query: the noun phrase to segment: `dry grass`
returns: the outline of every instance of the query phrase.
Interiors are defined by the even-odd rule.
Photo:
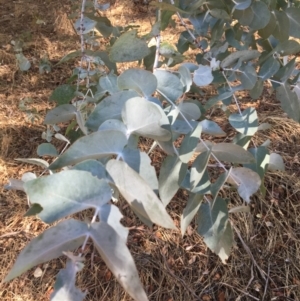
[[[227,265],[223,265],[217,257],[208,250],[202,240],[196,233],[194,224],[190,226],[185,237],[181,238],[179,231],[170,231],[155,227],[151,230],[142,225],[132,213],[125,202],[120,202],[120,208],[125,216],[124,223],[131,228],[128,245],[134,257],[141,278],[150,300],[172,301],[203,300],[278,300],[300,300],[300,164],[299,160],[300,146],[300,126],[286,117],[282,112],[276,101],[265,91],[263,99],[251,103],[247,95],[241,95],[243,106],[256,106],[261,122],[268,122],[274,126],[270,130],[259,132],[254,138],[253,142],[258,145],[267,139],[271,140],[270,150],[282,154],[287,169],[286,173],[269,173],[265,180],[267,191],[265,199],[258,194],[253,197],[250,214],[239,213],[232,216],[232,223],[241,234],[235,234],[236,245],[233,249]],[[27,122],[25,114],[18,109],[20,100],[30,96],[33,100],[32,106],[43,116],[51,106],[48,101],[48,96],[57,85],[64,83],[70,74],[71,67],[65,65],[54,69],[51,73],[42,75],[38,73],[38,60],[47,53],[51,62],[57,62],[64,54],[78,48],[78,41],[65,13],[70,8],[61,1],[55,0],[46,3],[39,0],[13,1],[0,0],[0,23],[1,27],[0,46],[0,185],[7,183],[9,178],[20,178],[23,173],[29,171],[41,172],[40,168],[16,162],[15,157],[36,157],[36,148],[42,141],[41,136],[44,126],[39,122],[32,124]],[[16,259],[17,255],[31,239],[48,227],[38,219],[22,217],[28,208],[25,195],[20,192],[6,191],[0,188],[0,281],[4,278]],[[78,278],[78,286],[89,291],[86,300],[110,300],[115,301],[130,300],[116,281],[91,244],[86,251],[86,265]],[[32,300],[49,300],[56,274],[64,265],[65,259],[61,258],[40,266],[44,272],[43,277],[37,279],[33,275],[33,269],[9,283],[0,285],[0,299],[4,301]],[[118,25],[143,21],[140,31],[144,35],[149,29],[149,13],[143,13],[133,5],[132,1],[118,1],[108,13],[110,18]],[[22,38],[25,43],[24,53],[35,62],[31,70],[25,74],[18,71],[10,40]],[[179,226],[180,215],[185,205],[186,195],[181,191],[167,208],[175,221]],[[233,133],[223,115],[217,110],[210,116],[219,123],[229,134],[224,141],[230,141]],[[241,201],[238,195],[231,191],[223,191],[231,201],[230,206],[240,205]],[[157,150],[151,156],[156,167],[160,165],[165,156]],[[170,27],[165,38],[174,41],[178,38],[178,33]],[[44,20],[47,25],[36,25],[36,19]],[[143,146],[146,150],[149,146],[146,140]]]

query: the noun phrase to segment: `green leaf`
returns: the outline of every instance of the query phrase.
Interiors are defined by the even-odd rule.
[[[276,19],[273,13],[272,13],[270,17],[270,19],[268,23],[264,28],[260,29],[259,28],[258,34],[265,39],[268,39],[273,33],[276,27]]]
[[[22,54],[24,53],[16,53],[16,57],[18,64],[19,67],[21,71],[28,71],[30,69],[31,65],[30,61]]]
[[[198,120],[200,118],[201,114],[200,108],[194,103],[186,102],[182,102],[175,108],[179,111],[190,121],[194,120]],[[178,115],[178,119],[182,120],[187,124],[186,122],[180,114]],[[190,129],[191,130],[190,126],[188,125]],[[175,127],[175,122],[174,125]]]
[[[269,22],[271,15],[270,11],[267,6],[263,1],[255,1],[250,7],[253,13],[253,18],[249,26],[252,30],[258,30],[264,28]]]
[[[236,64],[238,61],[242,62],[246,62],[257,58],[260,56],[260,52],[256,50],[240,50],[242,51],[237,51],[232,53],[224,59],[223,60],[220,65],[222,68],[226,68]]]
[[[200,123],[198,123],[198,124],[193,131],[189,134],[185,136],[181,143],[181,145],[179,149],[179,156],[180,160],[184,163],[188,163],[192,156],[199,141],[201,135],[202,129],[202,127]]]
[[[288,7],[285,11],[286,14],[289,19],[290,23],[289,31],[289,35],[295,38],[300,38],[300,8],[292,7]]]
[[[121,194],[132,207],[142,216],[156,224],[166,228],[176,229],[173,222],[171,218],[166,211],[163,204],[142,177],[126,164],[125,162],[113,160],[110,160],[106,166],[107,170]]]
[[[58,103],[57,104],[61,105],[70,103],[71,100],[75,97],[76,87],[73,87],[75,86],[65,84],[65,85],[58,86],[52,93],[49,99],[50,101],[54,101]]]
[[[212,8],[214,9],[209,10],[209,13],[215,18],[220,19],[229,20],[231,19],[229,15],[225,10],[217,8]]]
[[[136,134],[156,140],[163,141],[168,141],[171,137],[171,132],[163,128],[169,125],[168,119],[161,107],[140,97],[135,97],[128,100],[125,104],[122,111],[122,118],[124,123],[127,127],[128,131],[127,130],[128,135],[131,134]]]
[[[238,73],[238,76],[244,89],[246,89],[251,90],[255,85],[257,80],[257,76],[256,71],[254,67],[250,65],[245,65],[240,68],[240,71],[242,72]]]
[[[76,116],[76,107],[70,104],[63,104],[65,105],[60,105],[53,109],[47,112],[44,122],[44,124],[55,124],[59,123],[66,122],[72,119]]]
[[[218,95],[212,97],[208,100],[204,106],[205,110],[207,110],[216,105],[222,105],[222,101],[232,96],[233,95],[233,91],[229,91],[222,93]]]
[[[254,19],[254,15],[253,10],[249,7],[244,10],[235,10],[233,14],[233,17],[238,20],[241,25],[245,26],[249,26],[253,20]]]
[[[205,174],[208,162],[209,162],[211,151],[205,151],[198,155],[194,162],[193,163],[190,172],[190,188],[192,192],[193,192],[195,188],[196,188],[203,178]],[[210,183],[210,181],[208,184],[209,187]]]
[[[282,56],[290,55],[295,54],[299,52],[300,52],[300,45],[297,41],[293,40],[289,40],[282,43],[279,43],[274,50],[274,51],[278,53]]]
[[[46,262],[59,257],[63,255],[63,251],[68,251],[76,249],[82,245],[88,233],[88,224],[73,219],[69,219],[61,222],[55,226],[45,231],[37,237],[32,240],[22,251],[18,257],[13,267],[4,280],[5,282],[9,281],[25,272],[36,265]]]
[[[189,91],[191,86],[193,82],[192,79],[191,73],[187,67],[183,65],[181,65],[178,70],[180,75],[180,79],[184,88],[184,93],[190,92]]]
[[[147,154],[143,152],[142,152],[138,149],[131,149],[127,147],[126,147],[122,153],[122,157],[125,162],[143,178],[152,189],[156,192],[158,192],[158,182],[155,169],[151,164],[151,160]]]
[[[252,154],[247,151],[242,147],[238,145],[230,143],[218,143],[213,145],[212,149],[212,153],[221,161],[225,161],[226,162],[242,164],[247,163],[252,163],[256,160],[255,159]]]
[[[237,10],[244,10],[248,8],[251,4],[251,0],[235,0],[233,1],[235,4],[234,8]]]
[[[115,276],[118,281],[123,287],[130,296],[136,300],[143,301],[148,301],[148,299],[140,281],[138,273],[133,259],[124,241],[114,229],[110,225],[105,222],[101,222],[97,223],[92,223],[90,229],[90,234],[94,244],[97,250],[108,267],[112,272]]]
[[[179,52],[183,54],[185,52],[189,49],[190,45],[192,45],[193,41],[191,41],[191,38],[188,32],[186,31],[182,32],[181,31],[180,36],[178,42],[176,45],[177,48]]]
[[[276,97],[279,101],[280,99],[282,109],[287,113],[289,117],[298,122],[300,122],[300,101],[297,95],[294,91],[291,91],[290,86],[289,88],[288,84],[283,84],[285,85],[282,85],[276,89]]]
[[[102,89],[110,93],[111,94],[113,94],[119,91],[118,87],[117,82],[118,77],[114,74],[109,74],[105,76],[100,77],[99,84]]]
[[[94,30],[95,26],[96,26],[97,22],[85,16],[84,15],[82,22],[81,19],[77,19],[75,23],[74,22],[74,27],[78,34],[86,34]],[[81,27],[82,24],[82,29]]]
[[[126,244],[129,231],[128,228],[124,227],[120,222],[120,221],[123,217],[118,207],[114,205],[110,204],[105,204],[99,208],[98,216],[100,221],[106,223],[112,227],[118,234],[121,239],[125,242]]]
[[[211,194],[212,194],[214,198],[212,202],[212,206],[214,205],[218,197],[218,195],[220,191],[223,187],[225,183],[228,179],[230,176],[231,170],[233,169],[231,169],[228,171],[223,172],[211,186]]]
[[[181,234],[183,237],[185,233],[187,228],[191,222],[194,217],[197,213],[201,204],[202,204],[203,199],[203,195],[196,194],[191,194],[189,198],[181,216]]]
[[[234,186],[237,186],[237,189],[239,194],[243,199],[245,201],[248,203],[252,202],[251,201],[250,196],[251,196],[260,188],[261,184],[261,180],[259,175],[251,169],[243,167],[238,167],[232,169],[229,177],[227,181],[228,182]]]
[[[245,167],[250,169],[257,173],[263,181],[263,179],[265,174],[267,170],[267,167],[269,163],[270,158],[268,149],[267,148],[263,146],[258,146],[260,147],[248,149],[249,152],[253,155],[255,159],[255,163],[251,164],[243,164],[244,166]]]
[[[277,73],[280,68],[280,64],[279,61],[272,56],[270,56],[263,64],[260,69],[258,74],[259,76],[262,80],[266,80],[270,78],[275,74]]]
[[[213,206],[209,203],[202,203],[199,209],[198,216],[198,233],[204,237],[204,240],[209,249],[218,255],[224,264],[225,264],[230,254],[231,249],[233,245],[233,235],[230,223],[228,217],[228,211],[226,203],[223,199],[218,197]]]
[[[49,166],[49,163],[46,161],[42,159],[34,158],[17,158],[14,160],[30,164],[33,164],[41,167],[46,168]]]
[[[94,131],[97,131],[100,125],[105,121],[111,119],[115,119],[122,120],[121,115],[122,109],[127,100],[138,95],[135,91],[132,91],[122,91],[115,93],[112,95],[107,97],[99,103],[91,114],[86,122],[86,127]]]
[[[118,85],[119,89],[124,89],[122,90],[129,89],[134,90],[142,96],[147,97],[147,96],[151,96],[155,91],[157,87],[157,80],[155,76],[150,72],[142,69],[137,69],[133,68],[125,71],[118,77]]]
[[[163,162],[161,166],[159,177],[159,195],[165,207],[170,202],[177,192],[180,187],[180,185],[184,178],[187,170],[187,164],[184,164],[178,157],[174,156],[167,156]]]
[[[252,99],[257,99],[262,95],[264,86],[264,82],[263,80],[259,78],[256,82],[255,86],[249,91],[249,93]]]
[[[212,82],[214,78],[212,74],[212,70],[210,66],[199,65],[199,67],[198,69],[194,71],[194,75],[193,79],[194,83],[198,86],[204,86],[208,85]]]
[[[50,143],[43,143],[38,146],[37,151],[38,156],[50,156],[57,157],[59,154],[55,147],[55,146]]]
[[[170,11],[165,11],[164,9],[161,13],[161,31],[164,31],[168,26],[171,20],[172,20],[172,16],[174,15],[174,12]]]
[[[86,160],[77,164],[72,167],[72,170],[86,171],[91,173],[93,176],[98,178],[99,179],[105,179],[107,175],[105,166],[103,164],[96,160]]]
[[[252,136],[256,133],[258,126],[258,122],[257,113],[255,109],[250,107],[243,111],[242,114],[231,114],[229,117],[229,121],[232,126],[239,132],[244,135],[248,136]]]
[[[163,70],[155,70],[154,73],[157,79],[158,85],[157,89],[159,93],[160,93],[168,98],[173,102],[176,102],[178,99],[183,93],[183,86],[179,78],[175,75],[170,72]]]
[[[142,40],[137,37],[137,30],[133,30],[126,32],[119,37],[112,47],[110,51],[109,57],[112,62],[128,62],[137,61],[142,59],[147,56],[150,52],[146,42]]]
[[[99,159],[111,155],[120,154],[127,143],[127,139],[125,135],[121,131],[113,130],[106,130],[104,131],[99,131],[83,137],[75,141],[73,145],[55,161],[49,166],[49,169],[53,170],[61,168],[65,166],[75,164],[88,159]],[[99,143],[104,141],[106,143]]]
[[[270,156],[270,158],[268,166],[268,170],[274,171],[278,170],[281,171],[285,171],[285,165],[283,159],[279,154],[275,153],[271,153]]]
[[[226,136],[226,133],[222,130],[218,124],[213,121],[205,119],[206,120],[201,121],[200,124],[202,127],[202,131],[203,133],[217,137],[222,137]]]
[[[66,268],[61,270],[60,271],[57,276],[53,291],[50,297],[50,301],[83,301],[87,293],[84,293],[75,286],[76,278],[76,273],[80,270],[79,263],[73,261],[69,259],[66,264]]]
[[[273,32],[272,33],[273,36],[281,42],[284,42],[289,39],[290,22],[288,17],[284,11],[280,11],[274,10],[273,16],[274,14],[276,21],[276,26]]]
[[[112,196],[110,187],[105,180],[100,180],[87,171],[67,170],[51,175],[42,177],[26,182],[24,185],[25,190],[32,204],[38,204],[43,207],[43,211],[39,215],[42,220],[47,223],[51,223],[65,217],[83,210],[91,208],[97,209],[103,205],[109,202]]]
[[[233,143],[241,146],[245,149],[247,149],[251,140],[251,136],[247,136],[240,133],[238,133],[233,139]]]

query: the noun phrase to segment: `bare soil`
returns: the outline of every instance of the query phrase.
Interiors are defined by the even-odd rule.
[[[300,301],[300,165],[300,125],[286,117],[266,86],[264,94],[260,99],[251,102],[247,94],[239,96],[242,107],[255,106],[258,111],[260,122],[270,122],[272,129],[259,132],[252,141],[257,145],[269,138],[271,142],[270,150],[283,156],[287,172],[269,172],[265,179],[266,197],[257,194],[253,197],[250,214],[238,213],[231,216],[233,225],[236,229],[235,238],[236,244],[226,266],[207,249],[201,237],[197,235],[194,224],[189,227],[186,236],[182,238],[179,231],[171,231],[156,227],[150,230],[140,223],[125,203],[121,202],[120,207],[125,217],[123,222],[131,229],[128,244],[136,263],[142,281],[150,300],[161,301],[215,300],[219,301],[240,300],[295,300]],[[64,55],[79,48],[79,41],[67,16],[71,3],[63,1],[20,0],[12,1],[0,0],[0,185],[0,281],[5,277],[20,252],[29,241],[48,227],[37,218],[22,217],[28,209],[25,193],[4,190],[3,186],[11,178],[20,178],[25,171],[41,172],[40,168],[14,161],[14,159],[36,157],[37,146],[44,141],[41,136],[46,127],[42,124],[46,111],[54,106],[48,100],[51,93],[57,86],[67,81],[76,62],[71,62],[54,67],[49,74],[39,74],[38,63],[46,54],[53,65]],[[64,257],[39,266],[44,274],[40,277],[34,277],[34,268],[11,282],[0,285],[0,300],[5,301],[37,301],[49,300],[56,274],[65,264]],[[85,300],[110,301],[130,300],[91,245],[86,250],[86,265],[78,278],[78,287],[89,290]],[[108,12],[108,16],[115,25],[140,23],[139,33],[146,34],[153,19],[153,10],[129,0],[117,0]],[[32,66],[28,73],[18,70],[13,47],[10,43],[21,39],[24,43],[23,54],[31,60]],[[186,195],[180,192],[167,208],[179,227],[181,213],[186,203]],[[35,109],[40,117],[32,124],[19,108],[20,101],[31,97],[30,109]],[[230,141],[234,133],[223,115],[218,110],[210,116],[229,134],[224,141]],[[223,191],[230,200],[230,207],[241,205],[241,199],[235,192]],[[163,38],[175,43],[179,33],[173,28],[169,28]],[[157,150],[151,157],[155,165],[161,165],[164,155]],[[213,91],[208,89],[205,96],[198,100],[203,102]],[[143,149],[150,146],[145,142]],[[120,69],[128,67],[124,63]]]

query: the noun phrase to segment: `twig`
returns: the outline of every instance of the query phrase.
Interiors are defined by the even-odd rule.
[[[260,299],[240,289],[232,286],[224,282],[220,282],[220,284],[221,284],[236,290],[245,295],[255,300],[260,301]]]
[[[268,270],[267,277],[265,285],[264,292],[262,299],[262,301],[264,300],[267,290],[269,280],[270,268],[270,263],[268,263]]]
[[[241,242],[244,248],[250,257],[253,263],[257,268],[262,278],[266,281],[265,273],[259,266],[254,258],[254,257],[250,249],[246,244],[243,239],[239,231],[235,226],[233,223],[231,223]]]
[[[202,50],[202,48],[200,44],[200,43],[197,42],[197,39],[190,29],[189,29],[187,25],[183,19],[179,12],[176,12],[177,15],[181,23],[185,28],[187,32],[188,32],[191,37],[193,41],[194,45],[196,45],[196,47]],[[174,0],[170,0],[170,2],[173,6],[175,4]]]
[[[160,29],[159,27],[159,32],[157,36],[156,37],[156,49],[155,58],[153,66],[153,70],[157,69],[159,61],[160,51],[160,46],[161,40]],[[161,22],[161,9],[159,9],[158,12],[157,22],[160,24]],[[160,2],[162,2],[162,0],[157,0]]]
[[[180,277],[176,276],[170,268],[167,262],[165,255],[164,255],[162,251],[161,253],[162,255],[164,260],[165,266],[167,270],[170,275],[184,286],[186,290],[188,290],[195,299],[196,300],[201,300],[196,294]]]

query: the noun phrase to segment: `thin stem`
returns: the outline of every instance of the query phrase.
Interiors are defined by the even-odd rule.
[[[179,12],[176,12],[177,15],[181,23],[185,28],[187,32],[188,32],[192,39],[194,44],[198,47],[197,48],[201,49],[202,48],[200,44],[200,43],[197,42],[197,38],[196,37],[191,30],[190,30],[185,22]],[[172,5],[176,5],[175,4],[174,0],[170,0],[170,2]]]
[[[221,162],[212,152],[211,155],[214,159],[220,166],[220,167],[224,169],[225,173],[226,172],[228,171],[225,166]],[[192,130],[194,129],[190,123],[181,111],[178,108],[179,113],[184,120],[190,128]],[[165,94],[160,91],[158,91],[172,106],[177,108],[176,104],[171,101]],[[203,143],[204,147],[208,150],[210,150],[210,149],[201,137],[199,137],[200,141]],[[239,185],[238,181],[233,177],[235,176],[229,175],[233,180],[238,187]]]
[[[235,94],[236,93],[233,93],[233,97],[235,101],[237,107],[240,115],[242,115],[242,113],[236,97]],[[222,74],[226,81],[231,91],[233,91],[232,87],[231,87],[230,83],[227,78],[224,71],[222,71]]]
[[[155,58],[153,66],[153,70],[156,70],[158,66],[160,53],[160,47],[161,39],[160,30],[158,34],[156,37],[156,49]],[[160,24],[161,22],[161,9],[158,10],[157,22]],[[160,2],[162,2],[162,0],[157,0]]]

